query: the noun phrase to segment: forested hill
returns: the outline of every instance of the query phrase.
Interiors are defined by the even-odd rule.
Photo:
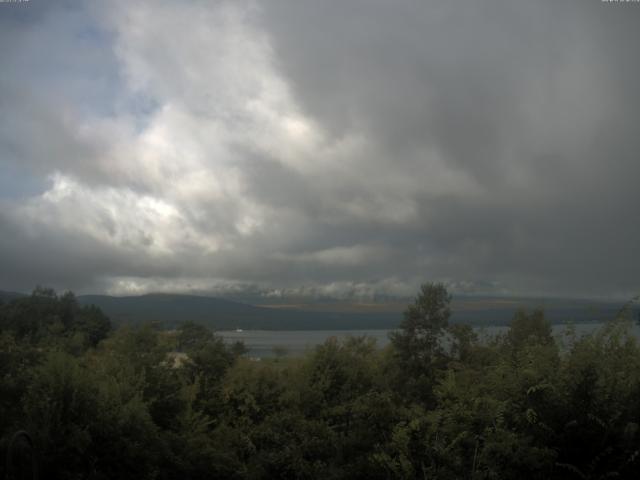
[[[230,329],[303,330],[390,329],[397,327],[402,318],[402,312],[410,300],[393,303],[364,304],[336,302],[259,306],[214,297],[174,294],[146,294],[148,295],[119,297],[103,295],[82,295],[78,297],[79,303],[86,305],[94,304],[100,308],[117,324],[138,324],[148,322],[158,322],[163,326],[172,328],[184,321],[194,321],[218,330]],[[518,309],[542,308],[550,323],[583,322],[600,322],[613,318],[622,306],[623,302],[609,302],[585,300],[475,296],[458,295],[453,298],[451,322],[456,323],[467,323],[478,326],[507,325]],[[0,291],[0,300],[9,301],[25,294]],[[634,318],[638,318],[638,310],[635,306]]]
[[[117,297],[95,295],[79,296],[80,304],[96,304],[117,323],[140,323],[148,321],[158,321],[164,325],[173,327],[186,319],[218,329],[312,330],[363,329],[387,329],[396,328],[401,320],[405,304],[396,308],[386,308],[383,304],[360,308],[354,304],[297,305],[293,308],[263,307],[211,297],[169,294],[152,294],[143,296]],[[613,318],[622,306],[621,302],[601,302],[582,300],[510,298],[457,296],[452,301],[452,322],[479,325],[507,325],[518,309],[543,308],[550,323],[580,322],[599,322]]]
[[[193,321],[219,330],[235,328],[277,330],[359,329],[396,328],[402,317],[396,312],[355,313],[351,312],[324,312],[278,309],[261,307],[210,297],[187,295],[161,294],[150,294],[141,296],[121,297],[90,295],[78,297],[80,304],[93,304],[99,307],[116,323],[141,323],[149,321],[156,321],[166,326],[173,327],[184,321]]]
[[[8,302],[15,299],[25,296],[25,294],[20,293],[16,292],[4,291],[0,290],[0,302]]]

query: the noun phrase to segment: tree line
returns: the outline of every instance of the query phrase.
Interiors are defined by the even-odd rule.
[[[506,334],[481,339],[469,325],[449,324],[451,298],[442,284],[424,284],[385,348],[377,348],[372,338],[354,337],[341,341],[331,338],[302,357],[283,357],[253,361],[242,344],[227,344],[206,327],[185,321],[176,331],[165,331],[151,324],[113,329],[108,318],[96,307],[80,306],[72,293],[58,295],[51,289],[38,288],[29,296],[0,304],[0,452],[4,460],[0,477],[18,478],[36,464],[40,478],[63,479],[212,479],[558,479],[635,478],[640,467],[640,349],[624,314],[594,333],[580,336],[570,329],[556,338],[542,311],[517,312]],[[18,448],[20,435],[28,439],[29,445]]]

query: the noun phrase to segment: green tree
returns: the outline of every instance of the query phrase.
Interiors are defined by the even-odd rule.
[[[201,349],[209,342],[213,340],[214,336],[211,330],[204,326],[191,321],[181,323],[178,329],[177,344],[177,349],[187,353]]]
[[[95,347],[100,341],[106,338],[111,330],[112,326],[109,318],[102,312],[100,308],[94,305],[88,305],[80,308],[76,313],[73,329],[74,330],[83,334],[88,342],[89,346]]]
[[[545,319],[544,312],[540,309],[536,309],[531,314],[523,310],[519,310],[514,316],[507,334],[507,341],[513,349],[517,350],[528,344],[542,344],[547,345],[553,343],[552,328],[549,322]]]
[[[441,367],[444,356],[444,352],[440,340],[447,326],[451,312],[450,307],[451,297],[442,283],[427,283],[422,285],[420,291],[415,300],[404,312],[404,318],[400,325],[400,330],[392,333],[390,337],[399,370],[399,377],[408,393],[420,399],[427,401],[432,401],[432,392],[436,376],[436,368]]]
[[[91,368],[80,359],[58,352],[50,354],[42,365],[34,369],[32,381],[23,400],[27,429],[34,433],[36,448],[40,453],[43,471],[47,473],[47,478],[85,478],[98,471],[110,478],[154,478],[157,471],[158,455],[161,450],[157,428],[153,423],[140,393],[141,377],[125,364],[117,370],[103,368],[103,362],[92,364]]]
[[[451,356],[458,361],[465,362],[469,361],[473,353],[473,350],[478,339],[477,335],[473,330],[472,326],[464,324],[453,324],[448,327],[448,332],[451,337]]]

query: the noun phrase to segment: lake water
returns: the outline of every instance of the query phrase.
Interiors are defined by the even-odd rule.
[[[222,336],[226,342],[242,341],[248,349],[249,357],[264,358],[276,356],[276,350],[281,350],[288,355],[301,355],[326,341],[330,337],[341,339],[348,337],[368,336],[375,339],[378,346],[382,348],[389,343],[388,335],[393,330],[329,330],[294,331],[245,330],[241,332],[233,331],[218,331],[217,334]],[[491,337],[507,331],[508,327],[502,326],[488,326],[475,328],[481,339]],[[604,325],[599,323],[577,323],[572,325],[578,336],[593,332]],[[567,330],[568,325],[560,324],[553,326],[553,332],[555,337],[562,337]],[[636,337],[640,338],[640,328],[637,324],[633,326],[633,331]]]

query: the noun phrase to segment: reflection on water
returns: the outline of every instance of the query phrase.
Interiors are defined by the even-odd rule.
[[[299,355],[326,341],[330,337],[341,339],[348,337],[368,336],[374,338],[378,347],[384,347],[389,343],[388,334],[393,330],[324,330],[302,331],[284,331],[250,330],[237,331],[221,331],[215,332],[222,336],[227,342],[242,341],[249,350],[248,355],[256,358],[272,357],[278,355]],[[474,328],[481,338],[488,338],[507,331],[508,327],[502,326],[488,326]],[[604,324],[598,323],[580,323],[572,325],[578,336],[593,332]],[[553,325],[553,334],[561,339],[565,334],[569,325],[563,324]],[[634,324],[633,331],[636,337],[640,338],[640,326]]]

